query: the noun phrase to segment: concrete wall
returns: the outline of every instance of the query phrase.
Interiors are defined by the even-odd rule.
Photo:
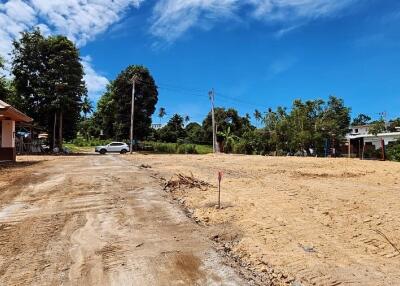
[[[364,138],[364,142],[367,143],[372,143],[375,147],[377,149],[381,148],[381,139],[383,139],[385,144],[386,145],[387,145],[392,142],[394,142],[400,139],[400,136],[398,135],[391,135],[379,136],[379,135],[376,137],[368,137]]]
[[[2,127],[1,141],[0,148],[0,161],[4,160],[11,161],[15,161],[16,159],[15,144],[15,121],[11,120],[3,120],[1,121]]]
[[[9,120],[3,120],[2,122],[1,120],[2,126],[2,137],[1,147],[4,148],[14,148],[15,146],[15,121]]]

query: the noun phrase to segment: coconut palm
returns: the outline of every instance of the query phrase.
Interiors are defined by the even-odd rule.
[[[256,120],[257,124],[258,126],[258,124],[261,120],[262,119],[262,115],[260,111],[256,109],[254,113],[254,119]]]
[[[160,119],[160,123],[161,125],[161,121],[163,117],[167,114],[165,109],[166,108],[162,107],[159,109],[159,112],[158,116]]]
[[[190,120],[190,118],[187,114],[184,118],[185,123],[188,123]]]
[[[92,103],[88,97],[86,95],[82,103],[82,111],[84,114],[85,119],[87,118],[87,114],[91,113],[93,111],[93,107]]]

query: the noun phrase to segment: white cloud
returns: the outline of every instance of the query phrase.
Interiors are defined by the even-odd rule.
[[[290,28],[293,24],[302,25],[297,22],[304,22],[321,17],[325,17],[333,15],[340,10],[359,0],[160,0],[155,7],[153,11],[153,23],[150,30],[153,35],[169,42],[176,40],[188,30],[193,27],[204,26],[204,23],[211,25],[218,20],[222,20],[228,18],[249,18],[267,22],[279,22],[285,24],[289,24]],[[241,8],[248,8],[250,13],[245,14]],[[289,32],[289,28],[284,32]],[[241,12],[240,16],[238,11]]]
[[[143,0],[34,0],[9,0],[4,3],[0,3],[0,54],[9,61],[9,54],[12,48],[12,41],[18,38],[21,32],[35,27],[39,27],[45,35],[57,34],[61,34],[65,35],[79,46],[84,46],[87,42],[92,40],[107,29],[107,28],[121,19],[131,7],[138,7]],[[105,77],[98,75],[91,65],[90,59],[84,58],[82,62],[85,69],[87,86],[90,95],[94,96],[103,90],[108,81]]]
[[[296,58],[290,56],[288,57],[284,57],[273,61],[268,68],[267,73],[267,78],[270,79],[274,78],[276,76],[286,72],[296,64],[297,60]]]
[[[142,0],[116,0],[112,1],[106,0],[45,0],[31,0],[30,4],[35,10],[38,16],[46,20],[49,26],[51,26],[55,32],[66,35],[71,39],[77,42],[78,45],[83,45],[88,41],[92,40],[97,35],[103,32],[112,24],[118,21],[126,12],[130,7],[138,7]]]
[[[193,26],[198,26],[205,22],[210,22],[218,20],[222,18],[228,18],[233,16],[235,11],[238,7],[238,0],[161,0],[154,6],[153,19],[153,23],[150,29],[151,33],[156,36],[171,42],[175,40],[187,30]]]
[[[85,72],[84,80],[85,80],[87,86],[88,92],[89,97],[93,100],[97,100],[101,94],[103,92],[104,92],[106,86],[109,82],[107,78],[97,73],[94,69],[92,65],[92,60],[90,56],[86,56],[82,58],[82,64],[84,68]]]

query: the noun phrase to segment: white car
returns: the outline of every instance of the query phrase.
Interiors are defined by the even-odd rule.
[[[127,153],[130,149],[128,144],[121,142],[112,142],[104,146],[96,146],[95,148],[95,152],[97,152],[101,154],[105,154],[108,152],[117,152],[123,154]]]

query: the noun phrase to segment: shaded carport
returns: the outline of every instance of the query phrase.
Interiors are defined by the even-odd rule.
[[[0,100],[0,134],[1,138],[0,143],[0,161],[16,161],[15,136],[15,126],[16,122],[31,122],[34,120],[23,113],[5,102]]]

